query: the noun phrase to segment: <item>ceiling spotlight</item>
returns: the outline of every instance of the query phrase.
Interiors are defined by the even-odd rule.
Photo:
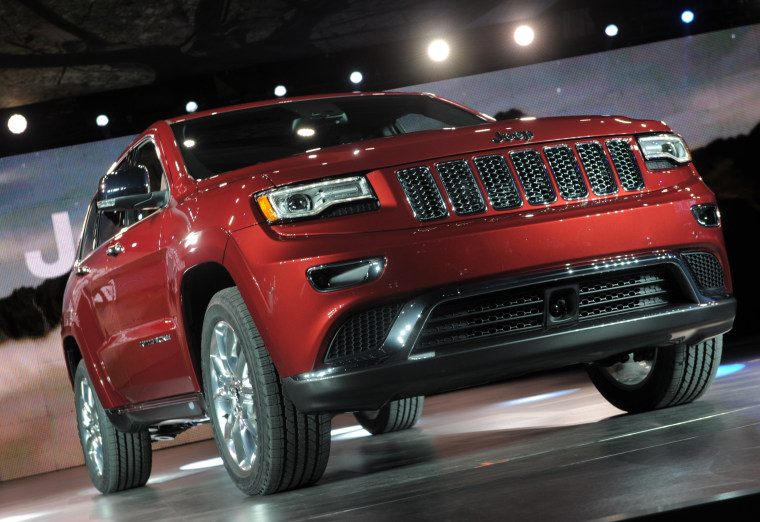
[[[694,14],[693,12],[689,10],[684,10],[681,15],[681,19],[684,23],[688,24],[692,22],[694,19]]]
[[[349,80],[354,84],[358,84],[362,82],[363,78],[363,76],[361,72],[357,71],[353,71],[350,75]]]
[[[191,100],[187,102],[185,108],[186,112],[191,113],[192,113],[198,110],[199,106],[198,106],[197,102]]]
[[[428,47],[427,51],[429,56],[432,60],[437,62],[441,62],[447,59],[449,55],[450,51],[449,45],[446,41],[441,39],[438,39],[431,42]]]
[[[278,97],[282,97],[286,95],[287,93],[287,88],[283,85],[277,85],[274,89],[274,95]]]
[[[19,114],[13,114],[8,120],[7,125],[9,130],[14,134],[21,134],[26,130],[27,126],[27,120],[23,115]]]
[[[609,24],[605,29],[605,34],[608,36],[613,37],[617,35],[618,33],[618,27],[614,24]]]
[[[108,125],[109,121],[109,120],[108,116],[104,114],[101,114],[96,117],[96,124],[100,127],[104,127]]]
[[[521,46],[525,46],[529,45],[533,42],[535,35],[533,30],[530,26],[524,25],[517,28],[514,33],[514,38],[517,44]]]

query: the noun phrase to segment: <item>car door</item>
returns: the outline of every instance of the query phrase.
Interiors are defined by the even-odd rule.
[[[107,267],[114,295],[108,303],[118,320],[119,336],[103,351],[102,358],[113,384],[133,404],[193,392],[194,388],[186,363],[187,358],[181,351],[178,332],[179,311],[174,309],[172,296],[179,290],[169,285],[167,250],[161,248],[161,236],[165,214],[162,209],[132,210],[124,213],[124,227],[109,241]],[[130,156],[130,164],[144,166],[149,172],[151,191],[168,189],[168,179],[154,139],[146,139],[138,144]]]
[[[116,232],[116,224],[112,221],[113,215],[105,216],[97,210],[94,198],[88,209],[74,267],[75,278],[72,283],[76,286],[71,295],[75,296],[76,301],[71,303],[83,343],[88,347],[87,353],[92,353],[97,360],[89,361],[91,371],[100,371],[99,354],[120,329],[112,308],[106,304],[113,298],[114,290],[112,282],[108,274],[106,248],[103,244]]]

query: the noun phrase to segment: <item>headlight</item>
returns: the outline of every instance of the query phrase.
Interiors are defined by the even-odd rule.
[[[273,189],[257,196],[256,201],[268,221],[273,222],[306,218],[318,215],[330,207],[365,200],[377,201],[367,179],[361,176],[340,179]]]
[[[676,135],[670,134],[660,134],[658,135],[638,137],[638,142],[643,155],[646,161],[668,159],[680,163],[685,163],[691,161],[691,156],[687,146],[682,138]]]

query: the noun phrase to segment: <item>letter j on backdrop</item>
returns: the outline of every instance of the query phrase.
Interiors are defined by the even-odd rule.
[[[70,223],[68,212],[59,212],[51,215],[53,226],[58,256],[56,260],[51,263],[45,261],[42,257],[42,253],[38,250],[29,252],[25,252],[25,259],[27,267],[32,274],[43,279],[57,277],[69,271],[73,264],[75,256],[74,240]]]

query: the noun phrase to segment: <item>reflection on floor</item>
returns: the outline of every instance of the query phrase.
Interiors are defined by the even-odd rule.
[[[727,349],[721,375],[704,397],[691,405],[637,415],[626,415],[606,403],[595,391],[581,369],[576,368],[428,398],[422,420],[414,430],[371,438],[347,414],[334,418],[332,454],[325,476],[315,487],[266,497],[244,497],[229,480],[211,440],[155,452],[153,474],[147,487],[104,497],[92,488],[84,468],[76,468],[0,484],[0,522],[36,520],[278,520],[526,520],[573,520],[651,518],[662,512],[704,515],[712,510],[733,521],[743,515],[757,517],[760,493],[760,357],[760,345],[742,351]]]

